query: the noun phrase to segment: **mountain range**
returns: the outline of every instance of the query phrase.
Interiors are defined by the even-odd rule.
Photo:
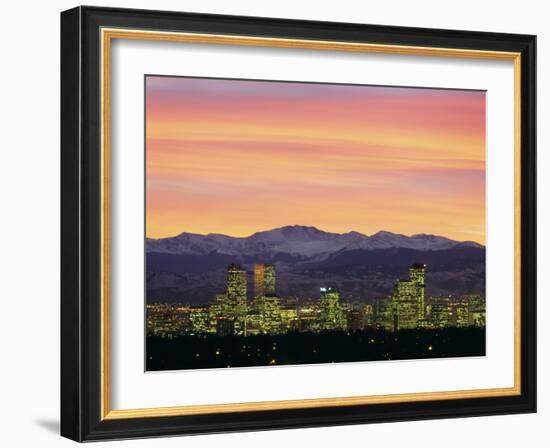
[[[174,237],[155,239],[147,239],[146,246],[147,252],[202,255],[214,253],[236,256],[256,256],[272,258],[278,254],[287,254],[294,257],[308,258],[313,257],[322,257],[337,251],[354,250],[368,250],[398,248],[412,249],[421,251],[442,250],[457,246],[482,248],[480,244],[473,242],[459,242],[445,237],[426,234],[417,234],[409,237],[404,235],[383,231],[378,232],[370,236],[354,231],[342,234],[322,231],[315,227],[294,225],[255,233],[247,237],[233,237],[220,234],[209,234],[205,235],[189,233],[182,233]]]
[[[445,294],[484,293],[485,281],[485,247],[473,241],[457,241],[441,236],[422,234],[409,236],[383,231],[369,236],[355,231],[340,234],[323,231],[311,226],[293,225],[255,233],[247,237],[232,237],[227,235],[182,233],[174,237],[146,240],[147,264],[147,289],[148,301],[176,301],[192,303],[207,303],[217,294],[225,291],[225,270],[230,263],[239,263],[252,273],[254,263],[258,262],[275,264],[277,271],[277,291],[279,295],[315,298],[321,285],[339,287],[345,299],[364,300],[389,293],[396,279],[407,276],[408,266],[413,263],[427,263],[427,293],[434,295]],[[250,288],[252,278],[249,274]]]

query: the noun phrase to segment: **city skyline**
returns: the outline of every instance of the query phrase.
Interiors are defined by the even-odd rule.
[[[426,233],[485,244],[485,92],[410,88],[146,76],[146,99],[147,237],[158,238],[176,235],[183,230],[198,234],[218,233],[242,237],[264,229],[281,227],[290,222],[313,226],[337,233],[345,233],[354,230],[370,236],[380,229],[407,235]]]
[[[396,279],[391,294],[375,298],[371,303],[347,302],[343,300],[339,289],[325,284],[318,289],[319,297],[315,302],[299,297],[286,298],[276,294],[276,266],[257,262],[253,266],[253,299],[249,300],[247,288],[248,282],[248,270],[234,263],[227,267],[226,292],[216,294],[209,304],[197,306],[189,303],[185,305],[151,304],[147,306],[148,313],[147,326],[149,334],[165,337],[180,334],[214,334],[218,336],[248,336],[284,334],[289,332],[312,333],[342,331],[362,331],[372,329],[393,332],[404,330],[438,329],[448,327],[485,327],[485,297],[478,294],[469,294],[457,297],[426,297],[426,273],[428,266],[423,263],[412,264],[408,270],[408,277]]]
[[[224,269],[230,262],[245,266],[251,273],[254,263],[277,264],[277,289],[284,295],[290,295],[315,297],[318,287],[327,282],[344,289],[344,298],[365,298],[387,293],[396,272],[405,272],[406,266],[420,260],[433,266],[428,294],[446,294],[483,293],[485,288],[485,247],[473,242],[462,242],[446,238],[423,234],[409,237],[385,232],[367,236],[354,232],[343,234],[328,233],[314,227],[286,226],[281,228],[263,231],[248,237],[232,237],[218,234],[202,235],[183,233],[175,237],[162,239],[148,239],[146,243],[147,265],[147,296],[150,303],[156,300],[175,302],[183,299],[196,303],[205,303],[223,287]],[[262,282],[261,276],[252,278],[248,289],[252,291],[252,281]]]

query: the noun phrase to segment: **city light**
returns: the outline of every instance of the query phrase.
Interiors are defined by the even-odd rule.
[[[372,299],[370,303],[358,302],[349,303],[342,300],[340,291],[334,287],[324,286],[319,287],[320,296],[317,303],[301,303],[300,299],[291,301],[277,296],[275,289],[277,276],[275,266],[259,263],[254,265],[254,299],[249,303],[247,295],[248,272],[234,263],[227,268],[226,292],[215,295],[215,300],[207,305],[187,305],[147,304],[147,334],[170,338],[178,334],[204,335],[213,334],[220,336],[249,336],[265,334],[274,335],[292,332],[304,333],[334,331],[351,332],[372,329],[384,330],[392,332],[415,329],[436,329],[450,327],[485,327],[485,300],[479,295],[425,297],[427,264],[415,264],[410,267],[408,278],[396,280],[391,295]],[[247,348],[243,344],[241,352]],[[372,338],[368,343],[375,343]]]

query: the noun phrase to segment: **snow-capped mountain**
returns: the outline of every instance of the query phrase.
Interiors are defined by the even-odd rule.
[[[182,233],[178,236],[158,239],[147,239],[146,246],[147,252],[174,254],[205,255],[214,253],[224,255],[272,258],[278,254],[284,254],[304,259],[324,257],[339,251],[358,250],[371,250],[397,248],[412,249],[422,251],[444,250],[460,245],[482,248],[482,246],[474,242],[461,242],[440,236],[421,234],[409,236],[382,231],[369,236],[354,231],[342,234],[326,232],[310,226],[293,225],[255,233],[247,237],[234,237],[218,234],[210,234],[204,235],[188,233]]]
[[[344,298],[357,300],[389,294],[397,278],[405,277],[412,263],[427,263],[427,294],[438,295],[483,293],[485,285],[485,248],[477,243],[456,241],[440,236],[422,234],[407,236],[384,231],[368,236],[358,232],[338,233],[326,232],[313,227],[295,225],[259,232],[247,237],[233,237],[217,234],[202,235],[185,233],[169,238],[147,239],[147,296],[149,301],[178,301],[184,303],[210,303],[215,295],[225,290],[227,266],[236,262],[252,274],[255,262],[275,264],[277,271],[277,293],[284,297],[315,298],[321,285],[335,286],[341,290]]]

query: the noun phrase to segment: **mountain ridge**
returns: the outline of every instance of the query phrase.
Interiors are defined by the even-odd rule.
[[[382,230],[370,236],[354,231],[343,233],[326,232],[310,226],[287,226],[251,234],[247,237],[234,237],[218,234],[201,235],[184,232],[175,237],[147,240],[147,301],[179,301],[187,303],[210,303],[215,295],[225,290],[227,265],[238,262],[248,273],[249,293],[253,290],[252,275],[255,263],[275,264],[277,271],[277,291],[281,296],[315,298],[320,286],[334,286],[341,290],[343,298],[362,300],[390,293],[396,280],[407,275],[410,263],[428,263],[427,280],[427,293],[437,295],[472,293],[483,293],[485,285],[485,247],[477,243],[456,241],[442,236],[423,234],[408,236]]]
[[[405,248],[425,251],[446,249],[459,245],[471,247],[484,248],[481,244],[471,241],[458,241],[442,236],[422,233],[409,236],[382,230],[369,236],[354,230],[343,233],[327,232],[313,226],[289,225],[268,230],[256,232],[246,237],[237,237],[216,233],[202,234],[183,232],[173,237],[153,239],[146,238],[146,252],[205,255],[213,252],[226,255],[243,256],[251,255],[272,256],[277,253],[294,255],[304,258],[317,257],[344,250],[355,250],[359,249],[368,250],[398,248]]]

